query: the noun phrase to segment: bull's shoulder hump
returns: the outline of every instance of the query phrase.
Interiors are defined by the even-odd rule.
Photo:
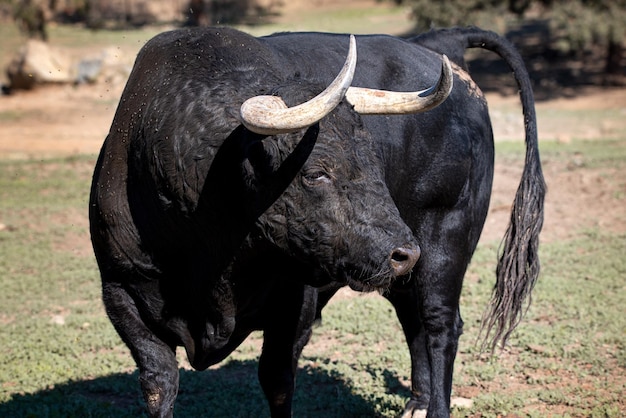
[[[258,38],[259,42],[264,45],[286,63],[293,63],[301,60],[306,62],[313,61],[321,56],[335,57],[342,63],[345,59],[345,54],[347,53],[349,42],[349,34],[328,33],[318,32],[281,32]]]
[[[200,42],[206,44],[212,44],[216,46],[227,46],[241,42],[248,42],[258,39],[244,32],[228,27],[195,27],[191,28],[180,28],[160,33],[151,38],[146,44],[147,47],[162,47],[178,43],[189,43]]]
[[[156,57],[162,58],[175,57],[180,60],[190,53],[208,56],[214,51],[219,50],[230,55],[251,56],[264,54],[264,48],[257,38],[235,29],[226,27],[197,27],[195,28],[181,28],[161,33],[150,39],[141,49],[137,58],[137,62],[154,59]]]

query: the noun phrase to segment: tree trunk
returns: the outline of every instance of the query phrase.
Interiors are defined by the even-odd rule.
[[[211,17],[209,11],[210,8],[206,7],[205,0],[190,0],[189,3],[186,23],[184,24],[187,26],[208,26],[211,22]]]
[[[626,84],[626,68],[622,64],[624,49],[621,40],[609,39],[607,51],[607,58],[605,68],[605,84],[612,85],[622,85]]]
[[[622,64],[622,59],[624,55],[624,48],[622,48],[621,42],[609,41],[609,45],[607,53],[606,62],[606,68],[605,70],[607,74],[619,74],[623,71]]]

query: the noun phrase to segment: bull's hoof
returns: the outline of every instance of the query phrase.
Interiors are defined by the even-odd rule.
[[[425,409],[415,409],[405,408],[404,412],[401,418],[426,418],[427,414],[427,410]]]
[[[426,418],[427,414],[427,409],[422,407],[416,400],[412,399],[407,402],[401,418]]]

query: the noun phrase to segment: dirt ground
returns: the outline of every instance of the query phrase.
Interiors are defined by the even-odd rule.
[[[543,169],[548,189],[545,206],[545,221],[541,240],[546,242],[569,238],[587,228],[596,227],[618,233],[626,233],[626,211],[623,206],[623,196],[626,191],[626,172],[622,170],[587,167],[584,155],[576,155],[569,160],[560,160],[543,159]],[[562,98],[537,103],[540,149],[542,141],[555,141],[560,144],[566,144],[576,139],[591,140],[613,138],[623,138],[626,131],[626,89],[594,89],[581,90],[581,94],[573,98]],[[496,160],[494,183],[490,211],[482,236],[483,240],[500,239],[508,221],[510,206],[522,172],[522,166]],[[502,97],[497,94],[487,94],[496,141],[522,139],[523,126],[517,96]]]

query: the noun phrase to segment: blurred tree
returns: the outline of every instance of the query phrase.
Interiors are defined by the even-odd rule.
[[[265,22],[269,17],[277,15],[280,8],[284,4],[284,0],[84,0],[0,0],[0,18],[5,14],[12,17],[29,36],[46,38],[45,26],[47,21],[54,21],[62,23],[73,23],[84,22],[89,28],[96,29],[128,28],[154,24],[184,24],[188,26],[204,26],[214,24],[259,24]]]
[[[188,0],[186,7],[186,20],[185,25],[190,26],[202,26],[214,24],[259,23],[262,18],[275,12],[276,9],[282,5],[282,0]]]
[[[559,48],[566,51],[581,51],[597,45],[606,48],[606,55],[605,70],[609,78],[606,80],[610,83],[613,79],[611,77],[623,76],[624,69],[621,65],[626,34],[626,0],[573,0],[569,1],[559,0],[540,0],[542,4],[550,14],[552,28],[563,35],[559,42]],[[619,78],[615,78],[614,82],[619,82]]]
[[[410,6],[417,29],[421,31],[436,27],[445,27],[471,24],[504,33],[506,17],[522,17],[532,14],[548,21],[557,41],[555,47],[564,52],[576,52],[599,46],[606,49],[606,59],[605,70],[609,77],[618,76],[615,81],[624,75],[624,68],[621,63],[624,57],[624,44],[626,36],[626,0],[445,0],[441,1],[423,0],[393,0]]]
[[[21,30],[27,34],[29,38],[39,38],[46,42],[48,38],[46,28],[46,18],[43,6],[39,1],[33,0],[21,0],[19,1],[15,1],[13,6],[13,17]]]
[[[471,24],[480,26],[487,29],[497,30],[498,22],[507,10],[507,3],[514,0],[444,0],[440,1],[424,0],[393,0],[411,6],[412,16],[416,23],[416,28],[421,31],[439,27],[446,27]]]
[[[185,26],[201,26],[208,25],[210,21],[210,17],[205,10],[205,2],[202,0],[190,0],[188,5]]]

